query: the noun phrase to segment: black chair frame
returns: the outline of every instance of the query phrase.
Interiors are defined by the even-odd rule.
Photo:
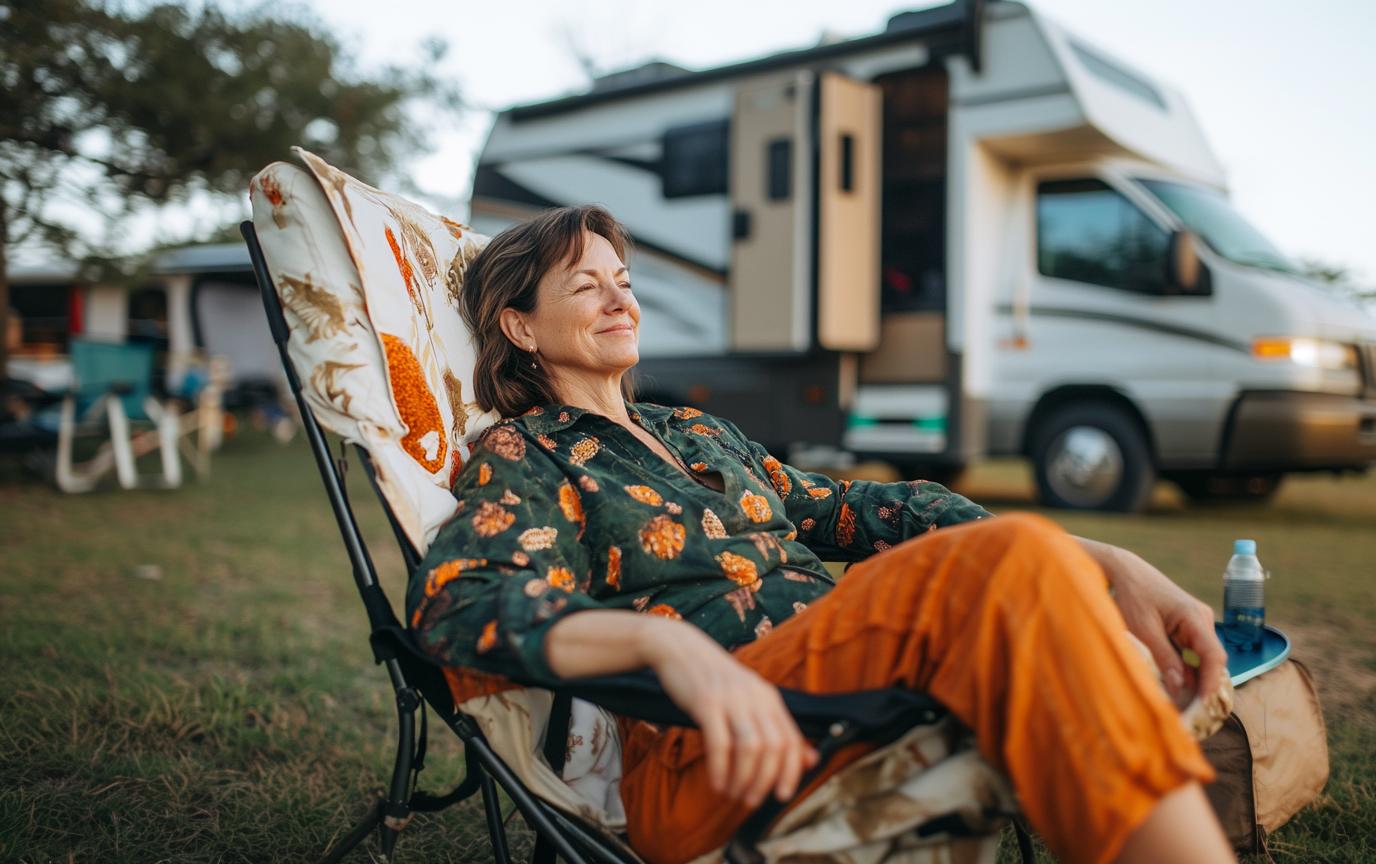
[[[457,711],[448,684],[434,660],[420,651],[391,608],[359,529],[345,488],[345,450],[336,462],[324,433],[304,397],[300,378],[287,351],[289,328],[251,221],[241,223],[273,338],[334,513],[370,624],[370,641],[375,662],[387,668],[399,715],[397,748],[390,788],[368,815],[324,855],[320,864],[335,864],[376,830],[383,861],[393,861],[398,836],[416,812],[437,812],[481,792],[495,864],[511,862],[497,788],[502,787],[536,835],[533,864],[554,864],[556,854],[569,864],[640,864],[624,843],[537,798],[490,747],[475,721]],[[803,789],[839,748],[854,742],[889,743],[916,726],[939,722],[947,710],[928,695],[904,689],[873,690],[821,697],[781,688],[781,695],[805,735],[815,741],[823,758],[799,786]],[[693,721],[667,697],[653,672],[646,672],[572,680],[557,688],[543,753],[557,774],[562,770],[571,699],[576,696],[618,714],[664,725],[694,726]],[[417,778],[424,766],[428,734],[426,703],[464,744],[466,778],[448,794],[434,795],[417,789]],[[730,864],[759,864],[763,859],[754,846],[787,805],[770,797],[748,819],[728,845],[724,856]],[[409,574],[421,560],[379,489],[367,451],[355,448],[394,532]],[[1019,845],[1029,863],[1030,844],[1019,824]],[[955,831],[963,826],[940,826]]]

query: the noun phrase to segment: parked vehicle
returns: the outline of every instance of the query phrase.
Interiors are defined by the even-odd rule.
[[[472,223],[490,233],[548,206],[601,202],[626,223],[636,240],[635,286],[642,308],[642,391],[721,414],[776,452],[814,461],[826,453],[884,458],[912,476],[947,478],[986,454],[1024,454],[1033,461],[1043,502],[1062,507],[1133,510],[1144,506],[1157,475],[1175,479],[1191,496],[1267,496],[1287,471],[1364,468],[1376,457],[1376,319],[1306,279],[1228,203],[1224,175],[1182,95],[1019,3],[970,1],[894,16],[883,33],[698,72],[659,63],[601,80],[587,93],[501,111],[482,150],[473,185]]]

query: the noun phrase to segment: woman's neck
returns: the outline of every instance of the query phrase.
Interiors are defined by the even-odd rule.
[[[604,416],[621,425],[629,427],[631,422],[625,404],[621,388],[621,374],[611,378],[586,379],[558,375],[552,383],[555,394],[561,403]]]

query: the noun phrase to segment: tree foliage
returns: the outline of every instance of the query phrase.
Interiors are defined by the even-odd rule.
[[[104,220],[117,219],[140,202],[167,203],[201,193],[221,196],[242,195],[252,174],[269,162],[287,157],[291,145],[302,144],[341,168],[374,181],[393,170],[401,158],[422,148],[419,131],[405,109],[413,99],[430,99],[446,110],[458,107],[453,91],[422,69],[391,67],[368,79],[353,75],[336,38],[315,24],[256,13],[237,18],[208,5],[197,13],[169,2],[133,10],[95,0],[0,0],[0,326],[8,304],[2,278],[6,248],[15,243],[41,243],[78,258],[95,250],[70,219],[73,207]],[[442,42],[428,44],[421,58],[428,65],[444,54]],[[3,345],[0,341],[0,376],[3,380]]]

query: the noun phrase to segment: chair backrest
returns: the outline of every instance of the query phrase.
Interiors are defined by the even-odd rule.
[[[154,356],[153,346],[144,344],[117,344],[72,338],[68,347],[78,400],[87,405],[108,392],[117,393],[129,418],[142,419],[146,417],[143,405],[144,399],[150,395]]]
[[[451,517],[457,505],[449,490],[479,433],[497,419],[471,402],[475,351],[457,308],[465,270],[487,239],[404,199],[367,186],[300,148],[295,149],[310,170],[279,162],[262,170],[251,182],[253,220],[264,259],[283,306],[289,330],[288,350],[314,415],[324,427],[369,451],[378,486],[410,543],[423,556],[441,525]]]
[[[463,401],[462,393],[472,393],[473,349],[456,307],[465,269],[487,239],[398,197],[372,189],[296,147],[311,172],[280,162],[266,167],[252,180],[253,232],[266,272],[258,276],[280,299],[281,319],[268,312],[273,328],[284,327],[291,376],[299,381],[307,413],[307,431],[328,486],[339,479],[313,422],[364,448],[385,507],[416,551],[423,555],[439,528],[457,508],[449,486],[469,455],[469,444],[497,418]],[[584,777],[556,774],[542,753],[554,695],[544,690],[492,685],[495,677],[445,667],[451,693],[470,693],[457,707],[477,724],[496,753],[540,797],[592,822],[618,830],[625,825],[614,780],[619,779],[619,750],[604,752],[615,723],[595,706],[573,699],[570,727],[582,733],[572,759],[591,775],[577,791],[569,786]],[[396,657],[426,692],[425,672],[403,656],[409,649],[379,585],[345,497],[337,490],[331,494],[372,624],[375,655]],[[478,686],[462,686],[464,677],[472,674]],[[449,700],[431,698],[431,704],[441,709]]]

